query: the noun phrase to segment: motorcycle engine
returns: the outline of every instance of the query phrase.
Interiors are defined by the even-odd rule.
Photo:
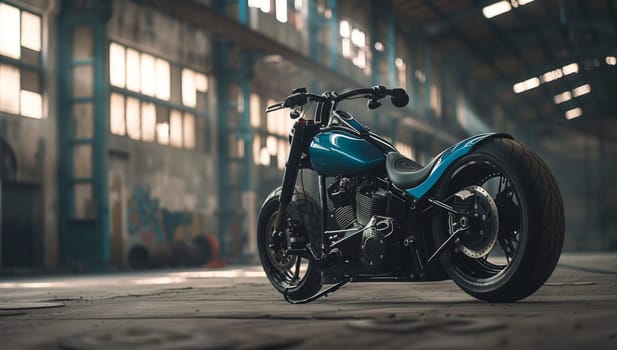
[[[388,193],[386,189],[381,188],[367,181],[360,182],[356,179],[341,177],[327,189],[330,198],[333,203],[333,210],[330,214],[340,229],[347,229],[355,224],[363,226],[368,224],[369,220],[375,215],[383,215],[386,209]]]
[[[384,263],[387,257],[388,242],[394,231],[394,221],[391,217],[377,216],[373,216],[363,230],[360,261],[367,267],[372,270],[378,270]]]
[[[393,218],[385,216],[387,203],[388,191],[369,181],[364,181],[353,178],[341,177],[328,188],[328,193],[333,205],[331,216],[340,229],[362,229],[360,244],[361,243],[359,261],[370,270],[378,270],[387,260],[388,248],[391,244],[392,234],[396,226]]]

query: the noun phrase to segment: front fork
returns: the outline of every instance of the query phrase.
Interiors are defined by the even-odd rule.
[[[306,125],[304,119],[300,119],[295,123],[291,143],[290,154],[287,162],[285,166],[281,192],[279,202],[278,214],[275,223],[275,230],[280,233],[283,229],[282,224],[287,211],[287,208],[292,198],[297,177],[301,158],[307,142],[307,138],[313,135],[308,135]]]

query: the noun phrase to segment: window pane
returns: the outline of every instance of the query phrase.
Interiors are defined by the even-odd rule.
[[[162,144],[166,145],[169,144],[169,123],[165,122],[160,122],[156,124],[157,140],[160,144]]]
[[[156,90],[155,83],[155,61],[153,56],[146,54],[141,53],[141,72],[140,70],[141,77],[141,92],[146,95],[150,96],[154,96]]]
[[[266,147],[270,153],[272,155],[276,155],[277,151],[277,139],[273,136],[268,136],[266,140]]]
[[[182,69],[182,101],[184,105],[191,107],[195,107],[196,103],[196,96],[195,75],[193,70],[187,69]]]
[[[182,145],[182,116],[181,112],[176,110],[172,110],[170,116],[170,144],[174,146],[181,147]]]
[[[170,68],[170,89],[171,87],[170,96],[170,102],[178,104],[182,103],[181,99],[182,99],[182,86],[181,71],[177,66],[173,65]]]
[[[194,115],[189,113],[184,113],[184,126],[183,130],[184,140],[184,147],[191,149],[195,148],[195,119]]]
[[[74,186],[74,217],[77,219],[90,219],[95,218],[95,204],[93,199],[92,184],[78,184]]]
[[[169,100],[170,96],[170,66],[168,62],[161,59],[156,59],[156,97],[165,100]]]
[[[126,68],[127,75],[126,76],[126,85],[127,89],[137,92],[141,91],[140,90],[140,70],[139,53],[136,51],[131,49],[127,49]]]
[[[0,64],[0,111],[16,114],[19,114],[19,104],[20,82],[20,73],[18,68],[12,66]]]
[[[143,102],[142,107],[142,118],[141,123],[142,131],[141,129],[142,135],[142,140],[147,141],[155,141],[156,116],[156,112],[155,105],[152,103]]]
[[[240,138],[230,137],[230,146],[231,154],[233,157],[242,158],[244,157],[244,148],[245,146],[244,139]]]
[[[345,57],[350,57],[351,55],[351,44],[350,39],[346,38],[343,38],[342,41],[342,55]]]
[[[125,135],[126,131],[125,114],[125,100],[124,96],[116,93],[112,93],[110,97],[110,133],[118,135]]]
[[[21,90],[20,94],[21,110],[21,115],[28,117],[39,119],[42,118],[42,97],[39,93],[26,90]]]
[[[277,160],[277,165],[279,169],[283,170],[287,161],[287,156],[288,158],[287,151],[288,143],[284,140],[280,140],[278,141]]]
[[[73,176],[77,178],[90,178],[92,174],[92,146],[87,144],[88,145],[79,145],[73,147]]]
[[[252,151],[253,155],[253,160],[254,164],[259,165],[260,163],[259,158],[260,160],[261,140],[260,135],[255,135],[253,139]]]
[[[73,68],[73,97],[89,97],[93,96],[93,85],[94,71],[92,65],[81,65]]]
[[[21,51],[19,34],[20,32],[20,11],[15,7],[2,3],[0,3],[0,55],[5,55],[19,60]]]
[[[197,91],[202,92],[207,92],[208,86],[208,80],[206,75],[201,73],[195,73],[195,87]]]
[[[73,105],[73,114],[75,125],[75,138],[93,138],[93,103],[78,103]]]
[[[128,96],[126,106],[126,113],[127,135],[131,138],[136,139],[140,139],[140,103],[138,99],[130,97]]]
[[[21,45],[32,50],[37,51],[41,51],[41,20],[39,16],[32,14],[28,12],[22,11],[21,18]]]
[[[250,97],[250,120],[251,126],[255,128],[259,128],[261,123],[261,116],[262,112],[260,104],[259,96],[258,95],[253,93]]]
[[[73,44],[73,57],[76,59],[88,59],[92,58],[94,54],[93,41],[93,26],[81,26],[75,28],[73,32],[74,43]]]
[[[25,90],[36,92],[41,92],[40,79],[39,73],[35,71],[31,70],[22,69],[20,73],[21,73],[21,88]]]
[[[39,51],[35,51],[24,47],[22,47],[20,61],[29,65],[35,66],[39,66],[40,64],[40,59],[41,55]]]
[[[276,18],[279,22],[286,23],[288,18],[287,17],[288,13],[287,12],[287,0],[276,0],[275,3],[275,9],[276,15],[275,13]]]
[[[109,57],[110,55],[110,83],[115,86],[119,87],[124,88],[126,83],[126,78],[125,71],[126,73],[125,60],[125,51],[124,47],[115,43],[111,43]]]
[[[275,121],[279,121],[283,120],[278,118],[278,111],[276,112],[272,112],[266,120],[266,128],[268,133],[272,134],[276,134],[277,126]],[[272,105],[276,102],[273,100],[268,100],[267,103],[268,106]]]

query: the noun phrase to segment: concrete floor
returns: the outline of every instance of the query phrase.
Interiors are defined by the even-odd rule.
[[[350,284],[328,297],[307,305],[289,305],[269,284],[259,267],[231,268],[216,270],[167,271],[89,276],[16,279],[0,279],[0,348],[5,349],[309,349],[317,348],[450,349],[583,349],[617,349],[617,254],[612,254],[563,255],[557,269],[547,284],[535,294],[522,302],[510,304],[493,304],[477,301],[461,291],[450,281],[431,283],[372,283]]]

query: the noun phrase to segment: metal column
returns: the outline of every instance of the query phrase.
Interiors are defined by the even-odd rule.
[[[58,71],[58,100],[59,174],[59,230],[61,263],[83,269],[106,269],[109,259],[109,220],[107,170],[108,98],[109,91],[107,49],[106,23],[111,15],[111,1],[93,1],[82,3],[63,0],[58,20]],[[86,37],[92,40],[92,52],[84,54],[82,48],[76,48],[75,35],[77,31],[91,32]],[[76,118],[91,118],[92,130],[90,135],[77,137],[76,128]],[[85,150],[90,160],[90,167],[75,168],[75,155],[78,149]],[[82,81],[90,81],[85,88],[73,85],[77,77]],[[75,196],[85,200],[78,203]],[[87,206],[95,208],[87,210]]]

